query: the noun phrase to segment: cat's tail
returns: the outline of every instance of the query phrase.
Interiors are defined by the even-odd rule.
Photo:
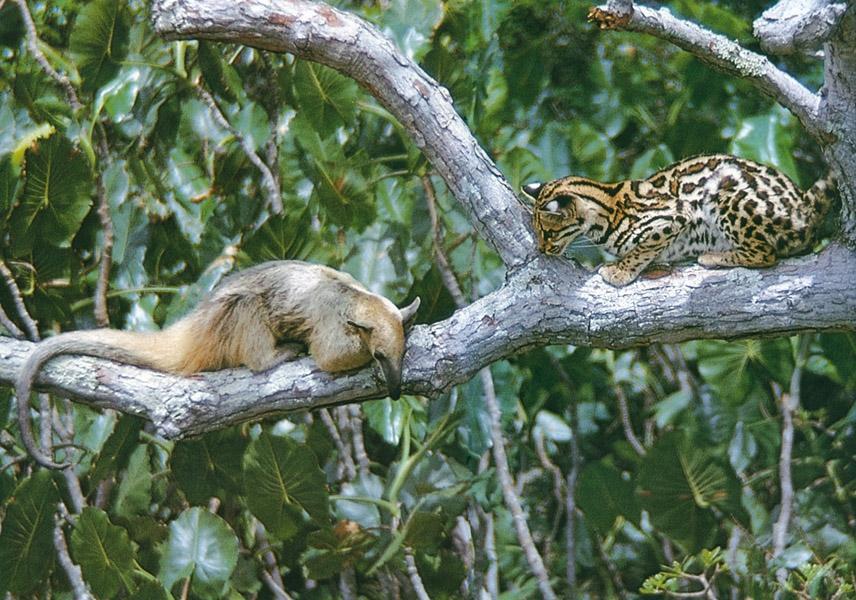
[[[817,239],[817,235],[830,211],[838,202],[838,195],[836,183],[836,177],[831,169],[826,175],[814,183],[809,189],[804,192],[803,199],[803,206],[810,211],[813,217],[810,227],[813,239]]]

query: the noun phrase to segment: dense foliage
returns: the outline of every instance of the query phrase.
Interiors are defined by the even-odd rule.
[[[150,330],[171,322],[231,269],[281,257],[311,260],[344,269],[396,302],[421,295],[420,322],[434,322],[455,310],[434,260],[434,227],[466,295],[479,297],[500,283],[504,272],[402,128],[356,83],[316,64],[246,48],[191,42],[166,43],[152,33],[143,3],[67,0],[29,5],[46,62],[67,77],[81,108],[34,57],[17,1],[0,4],[0,254],[41,334],[96,326],[93,308],[106,241],[113,242],[107,308],[112,327]],[[152,435],[139,419],[54,400],[54,441],[77,466],[64,476],[33,468],[19,442],[10,389],[0,389],[0,590],[21,597],[69,597],[71,587],[54,542],[56,508],[70,555],[96,598],[270,598],[279,584],[294,598],[333,598],[357,590],[363,598],[412,596],[413,567],[430,597],[451,597],[483,586],[508,598],[540,597],[490,458],[492,438],[479,378],[436,399],[407,397],[270,420],[170,444]],[[537,349],[491,367],[508,456],[530,529],[558,595],[603,598],[696,591],[711,585],[710,597],[767,597],[784,588],[800,598],[854,597],[856,565],[856,336],[825,333],[790,338],[660,345],[624,351],[563,347]],[[626,34],[602,35],[584,21],[589,2],[391,0],[338,3],[372,21],[449,90],[461,115],[513,185],[574,173],[610,180],[643,175],[678,158],[702,152],[728,152],[774,164],[805,187],[824,170],[818,153],[789,114],[737,80],[722,76],[662,41]],[[674,0],[673,10],[751,46],[750,24],[764,2]],[[799,397],[793,417],[793,511],[782,552],[773,553],[772,531],[781,509],[782,402]],[[819,63],[795,58],[787,67],[815,88],[823,80]],[[0,285],[1,307],[23,327],[12,286]],[[577,243],[573,254],[584,263],[601,260],[598,250]],[[281,187],[281,213],[265,172]],[[431,223],[434,191],[440,222]],[[78,484],[86,506],[74,505]]]

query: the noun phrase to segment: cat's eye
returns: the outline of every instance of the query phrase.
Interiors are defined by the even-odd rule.
[[[552,199],[540,207],[542,211],[549,213],[557,213],[561,210],[567,208],[573,200],[571,196],[564,195],[562,196],[558,196]]]

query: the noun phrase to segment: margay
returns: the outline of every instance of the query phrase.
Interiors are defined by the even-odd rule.
[[[828,175],[803,192],[785,175],[776,169],[748,160],[726,155],[706,155],[686,159],[658,172],[646,179],[604,183],[580,177],[570,177],[524,186],[523,191],[533,202],[533,220],[540,251],[559,256],[578,235],[585,235],[619,259],[603,266],[598,271],[605,281],[615,286],[623,286],[635,280],[646,267],[654,261],[666,263],[697,257],[698,263],[706,267],[765,267],[773,265],[777,259],[803,252],[811,246],[817,229],[832,204],[832,178]]]

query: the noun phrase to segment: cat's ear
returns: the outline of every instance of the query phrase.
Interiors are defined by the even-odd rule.
[[[543,184],[538,182],[533,182],[522,186],[521,190],[522,194],[519,198],[520,202],[528,212],[532,212],[534,205],[543,186]]]

